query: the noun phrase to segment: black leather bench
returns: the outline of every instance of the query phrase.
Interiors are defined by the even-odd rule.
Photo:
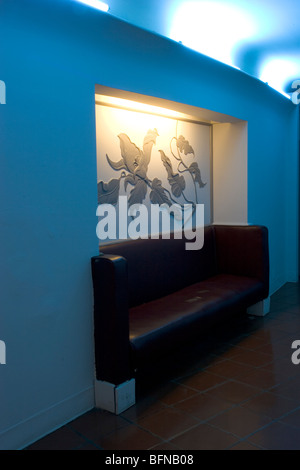
[[[196,251],[186,251],[184,239],[154,239],[125,241],[101,247],[101,254],[92,258],[92,273],[94,293],[94,326],[96,379],[118,385],[134,377],[135,371],[146,362],[153,361],[191,341],[197,341],[206,330],[268,297],[269,291],[269,267],[268,230],[262,226],[232,226],[216,225],[205,227],[204,244],[203,249]]]

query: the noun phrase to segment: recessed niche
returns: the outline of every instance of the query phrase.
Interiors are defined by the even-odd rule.
[[[212,223],[241,224],[247,223],[247,123],[231,116],[185,104],[96,85],[95,92],[96,114],[98,205],[113,205],[119,215],[115,229],[115,239],[124,238],[121,225],[121,212],[139,204],[148,208],[148,221],[144,227],[140,226],[138,232],[142,237],[150,234],[151,218],[150,209],[155,204],[164,204],[167,211],[172,209],[173,221],[172,231],[181,229],[178,224],[183,222],[176,215],[175,207],[185,208],[203,204],[205,226]],[[110,235],[100,243],[112,241]],[[123,204],[126,196],[127,207]],[[163,226],[158,230],[163,233]],[[198,222],[194,219],[193,224]]]

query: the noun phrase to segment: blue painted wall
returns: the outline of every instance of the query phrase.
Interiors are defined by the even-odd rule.
[[[7,365],[0,365],[0,448],[20,448],[93,406],[93,360],[92,293],[89,258],[97,253],[96,220],[97,188],[94,89],[96,83],[103,85],[160,97],[228,114],[248,121],[248,222],[266,224],[270,229],[271,291],[275,290],[287,281],[298,279],[298,114],[294,105],[266,86],[246,75],[165,39],[134,27],[71,0],[0,0],[0,79],[6,82],[6,105],[0,105],[1,209],[1,300],[0,339],[6,342]]]

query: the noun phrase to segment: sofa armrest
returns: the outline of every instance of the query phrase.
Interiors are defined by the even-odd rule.
[[[96,378],[117,385],[131,378],[130,369],[129,326],[127,272],[127,261],[122,256],[107,255],[93,256],[91,260],[94,297],[94,330]]]
[[[269,259],[268,232],[267,228],[263,226],[236,226],[214,225],[215,232],[216,250],[217,266],[218,272],[251,277],[257,279],[263,283],[265,299],[269,294]]]

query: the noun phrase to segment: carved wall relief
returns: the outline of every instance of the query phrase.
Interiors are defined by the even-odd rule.
[[[98,204],[109,204],[117,206],[119,195],[126,195],[128,199],[128,206],[135,204],[143,204],[147,205],[156,204],[169,206],[190,204],[194,209],[197,204],[205,204],[205,223],[211,223],[211,191],[210,126],[188,121],[184,121],[96,104],[97,145],[98,199]]]

